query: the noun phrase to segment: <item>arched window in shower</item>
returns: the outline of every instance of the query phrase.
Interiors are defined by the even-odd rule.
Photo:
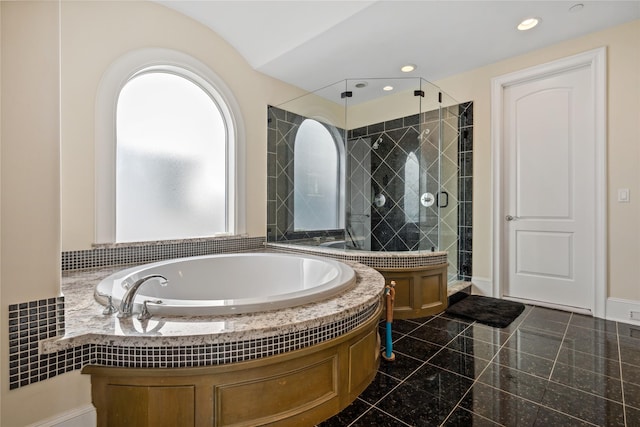
[[[405,162],[404,197],[404,201],[405,223],[419,223],[419,163],[417,157],[414,152],[410,152]]]
[[[325,125],[313,119],[305,119],[299,127],[295,138],[294,157],[294,230],[319,230],[336,229],[341,226],[340,211],[340,151],[333,135]]]

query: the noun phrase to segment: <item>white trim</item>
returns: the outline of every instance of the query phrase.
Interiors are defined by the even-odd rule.
[[[565,58],[493,78],[491,82],[491,105],[492,187],[493,202],[492,209],[492,261],[493,297],[502,298],[507,265],[502,262],[504,241],[502,226],[505,213],[503,206],[503,180],[504,160],[502,155],[503,138],[502,131],[503,91],[507,87],[544,76],[582,67],[589,67],[592,74],[595,124],[594,125],[596,158],[594,167],[596,183],[594,191],[594,200],[595,220],[593,273],[594,279],[594,288],[592,306],[594,316],[604,318],[606,313],[607,279],[607,235],[606,140],[606,48],[602,47]]]
[[[640,320],[632,320],[630,317],[630,311],[640,312],[640,301],[634,300],[629,300],[617,298],[608,298],[606,301],[606,309],[607,319],[620,322],[632,324],[636,325],[640,325]]]
[[[473,276],[471,280],[472,286],[472,294],[487,296],[492,297],[493,295],[493,284],[490,278],[482,278]]]
[[[25,427],[93,427],[97,425],[97,416],[96,409],[91,405],[86,405],[57,415],[27,426]]]
[[[593,315],[591,310],[579,307],[557,304],[541,301],[522,298],[503,296],[503,299],[511,301],[520,302],[524,304],[549,308],[559,310],[578,313],[591,316]]]
[[[229,127],[228,187],[235,190],[228,193],[228,201],[232,215],[228,220],[229,234],[243,234],[246,230],[246,171],[245,160],[246,150],[244,125],[239,105],[232,92],[220,77],[215,74],[208,66],[195,58],[175,50],[160,48],[145,48],[129,52],[114,61],[107,69],[103,75],[96,94],[95,119],[95,243],[113,243],[115,239],[115,122],[118,93],[130,78],[142,70],[152,67],[176,67],[198,76],[214,89],[222,102],[221,108],[228,107],[230,111],[223,113]]]

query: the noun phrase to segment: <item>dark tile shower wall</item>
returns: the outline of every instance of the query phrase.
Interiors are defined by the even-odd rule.
[[[438,247],[438,226],[436,205],[425,209],[419,208],[420,195],[426,191],[436,195],[439,186],[438,177],[438,126],[439,116],[437,111],[404,117],[351,130],[347,144],[348,162],[348,177],[366,183],[367,188],[357,189],[352,186],[348,197],[347,228],[351,227],[355,232],[357,241],[370,241],[370,246],[363,248],[375,251],[395,251],[426,250]],[[361,228],[359,217],[370,215],[370,236],[359,236],[357,230]],[[369,149],[369,159],[361,157],[365,147]]]
[[[267,231],[267,241],[280,241],[287,240],[288,231],[293,231],[293,171],[293,164],[294,156],[293,147],[298,127],[303,119],[299,116],[278,108],[268,106],[268,130],[267,153],[268,158]]]
[[[277,136],[277,131],[276,127],[280,110],[274,107],[269,106],[267,109],[267,195],[267,222],[266,239],[271,242],[276,240],[276,205],[277,195],[276,191],[277,165],[277,154],[276,150]],[[284,111],[282,115],[286,114]]]
[[[459,208],[458,212],[459,242],[458,258],[459,280],[470,281],[472,274],[472,218],[473,162],[473,102],[468,102],[459,105],[459,179]]]

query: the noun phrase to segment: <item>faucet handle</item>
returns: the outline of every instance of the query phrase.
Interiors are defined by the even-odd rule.
[[[113,303],[113,299],[111,295],[104,294],[100,293],[98,293],[99,296],[106,297],[107,299],[107,305],[102,312],[103,315],[110,315],[115,313],[119,310],[115,307]]]
[[[162,304],[162,300],[146,300],[143,302],[143,306],[141,311],[138,316],[137,315],[138,320],[143,321],[147,320],[151,318],[151,314],[148,309],[147,305],[148,303],[157,304]]]

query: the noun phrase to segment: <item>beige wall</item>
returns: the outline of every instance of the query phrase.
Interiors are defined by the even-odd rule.
[[[232,47],[212,31],[189,18],[153,2],[63,1],[62,6],[62,190],[61,226],[63,250],[89,249],[94,240],[94,123],[96,92],[102,75],[113,61],[132,50],[150,47],[157,47],[181,51],[203,62],[225,82],[237,100],[245,126],[246,138],[246,174],[247,190],[246,199],[247,231],[250,236],[265,236],[266,228],[266,104],[280,104],[299,95],[302,91],[254,71]]]
[[[0,262],[2,351],[0,368],[2,401],[0,424],[4,426],[21,426],[89,400],[86,386],[82,398],[77,398],[75,383],[63,378],[8,393],[7,308],[9,304],[59,295],[60,240],[59,235],[59,140],[58,5],[54,2],[36,2],[22,3],[2,2],[1,30],[2,50],[1,92],[2,96],[1,123],[1,223]],[[61,387],[69,388],[69,393],[60,393]]]
[[[138,47],[163,47],[184,51],[210,66],[227,83],[241,106],[247,137],[248,230],[251,235],[264,235],[266,194],[266,103],[278,104],[300,94],[294,88],[253,71],[227,43],[198,23],[154,3],[122,2],[63,2],[62,7],[62,58],[58,56],[58,4],[54,2],[1,2],[0,6],[1,40],[0,83],[1,92],[0,151],[0,331],[7,331],[6,309],[9,304],[59,295],[60,241],[66,250],[89,248],[93,240],[93,132],[95,92],[102,72],[118,56]],[[639,200],[640,79],[639,58],[640,22],[633,23],[591,35],[437,82],[440,87],[459,101],[475,100],[474,276],[490,277],[491,223],[490,142],[489,125],[491,77],[600,46],[609,46],[609,239],[611,296],[640,300],[640,291],[636,288],[635,267],[640,263]],[[1,407],[0,424],[4,427],[23,426],[90,403],[89,379],[76,372],[8,392],[7,336],[2,332],[0,374]],[[631,204],[617,204],[614,197],[618,187],[631,188]],[[62,110],[59,109],[58,64],[61,60]],[[58,133],[62,133],[61,155]]]
[[[608,285],[610,297],[640,301],[640,288],[637,284],[637,267],[640,263],[640,172],[640,67],[640,21],[636,21],[585,36],[435,82],[446,92],[459,101],[474,100],[474,196],[473,275],[483,279],[491,280],[492,222],[490,112],[490,99],[491,78],[507,73],[600,47],[606,46],[608,59],[608,190],[609,278]],[[630,188],[632,203],[622,204],[616,202],[618,188]]]

